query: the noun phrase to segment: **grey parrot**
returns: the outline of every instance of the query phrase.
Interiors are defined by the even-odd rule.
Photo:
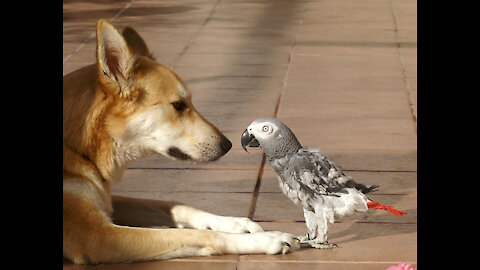
[[[395,215],[402,215],[406,213],[368,199],[365,194],[375,191],[379,186],[358,183],[348,176],[319,150],[303,147],[289,128],[278,119],[268,118],[262,118],[254,121],[246,128],[241,137],[241,143],[244,150],[248,152],[245,147],[261,147],[269,161],[272,168],[277,174],[281,190],[296,204],[302,206],[307,228],[306,234],[298,237],[301,245],[317,248],[329,248],[336,247],[336,244],[329,244],[327,240],[327,227],[334,222],[334,218],[347,216],[357,212],[364,212],[370,208],[386,210]]]

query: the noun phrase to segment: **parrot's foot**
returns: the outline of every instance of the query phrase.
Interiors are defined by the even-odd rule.
[[[300,240],[299,241],[300,247],[304,248],[308,247],[320,249],[331,249],[339,246],[335,243],[329,244],[328,241],[323,242],[319,242],[316,239],[310,240],[305,236],[300,236],[296,238]]]
[[[335,243],[330,244],[326,241],[322,243],[311,243],[311,247],[313,248],[322,249],[331,249],[335,247],[337,247],[339,246]]]

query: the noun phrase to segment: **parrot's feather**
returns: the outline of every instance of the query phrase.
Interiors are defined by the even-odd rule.
[[[367,206],[368,208],[377,209],[382,209],[387,211],[395,215],[400,216],[401,216],[408,213],[395,209],[391,206],[384,205],[378,202],[370,200],[371,201],[367,202]]]

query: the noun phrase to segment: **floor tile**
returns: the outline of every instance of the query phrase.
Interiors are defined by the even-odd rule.
[[[342,262],[382,262],[394,264],[396,262],[416,263],[417,259],[417,248],[416,244],[417,236],[417,224],[383,224],[379,223],[375,224],[355,223],[337,223],[332,225],[329,229],[328,239],[330,243],[337,243],[340,247],[328,250],[306,248],[289,254],[281,255],[248,255],[240,256],[240,262],[248,261],[263,262],[282,262],[286,261],[305,262],[323,262],[327,261]],[[266,230],[276,230],[291,233],[295,235],[301,235],[305,233],[305,227],[303,223],[280,222],[261,222],[260,225]]]
[[[131,191],[125,192],[118,191],[111,194],[115,195],[136,198],[158,200],[179,202],[184,204],[189,205],[204,211],[219,215],[232,216],[247,217],[250,209],[252,194],[250,193],[237,193],[215,192],[173,192],[169,191],[155,192],[146,191],[148,192]]]
[[[239,262],[237,269],[240,270],[253,270],[257,269],[268,270],[288,270],[292,269],[299,270],[309,270],[313,269],[332,270],[384,270],[393,265],[397,265],[399,263],[377,263],[367,262],[363,263],[355,262],[330,262],[308,263],[294,261],[292,262]],[[416,263],[412,266],[416,268]]]
[[[64,270],[125,270],[167,270],[205,270],[236,270],[236,262],[198,262],[164,261],[152,261],[150,262],[140,262],[125,264],[113,264],[91,265],[74,265],[70,264],[63,267]]]
[[[252,192],[255,186],[258,170],[188,170],[166,169],[130,169],[125,172],[122,182],[112,186],[112,192],[193,192]]]

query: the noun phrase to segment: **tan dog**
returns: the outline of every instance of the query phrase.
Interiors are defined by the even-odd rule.
[[[259,225],[247,218],[218,216],[177,203],[111,196],[110,184],[119,181],[129,161],[157,153],[176,159],[197,162],[215,161],[231,149],[231,143],[220,131],[197,112],[191,102],[191,96],[181,79],[171,70],[155,62],[144,42],[134,30],[127,27],[121,35],[108,21],[100,20],[97,26],[97,63],[64,76],[63,90],[63,255],[76,263],[106,263],[161,259],[190,256],[205,256],[214,254],[285,253],[299,247],[292,235],[279,232],[264,232]],[[165,226],[176,228],[162,229],[143,228],[150,226]]]

